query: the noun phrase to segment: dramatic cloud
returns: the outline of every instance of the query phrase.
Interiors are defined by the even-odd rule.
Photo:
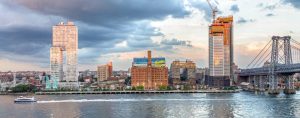
[[[255,22],[253,21],[255,20],[251,19],[248,20],[244,18],[240,18],[235,22],[239,24],[244,24],[250,22]]]
[[[294,7],[299,9],[300,7],[300,1],[298,0],[282,0],[286,3],[289,3]]]
[[[102,55],[115,52],[119,52],[134,51],[142,49],[155,49],[166,48],[168,45],[160,45],[152,41],[151,37],[163,35],[158,29],[150,25],[150,21],[157,21],[165,19],[167,17],[182,18],[190,14],[185,8],[182,0],[166,0],[162,1],[156,0],[151,1],[131,0],[91,0],[87,2],[84,0],[53,0],[49,1],[31,0],[17,0],[15,1],[5,0],[0,2],[1,17],[0,22],[0,26],[6,26],[0,28],[0,40],[2,40],[0,52],[10,55],[2,58],[11,58],[13,54],[16,60],[23,61],[17,57],[28,56],[37,57],[46,64],[48,64],[49,56],[49,48],[51,44],[52,26],[58,23],[58,22],[70,20],[75,22],[78,27],[79,35],[79,63],[94,63]],[[127,44],[123,47],[119,47],[116,45],[122,42]],[[20,16],[20,21],[18,21],[18,16]]]
[[[260,3],[255,6],[257,7],[262,7],[263,5],[263,3]]]
[[[181,18],[188,14],[184,7],[182,0],[162,0],[164,1],[158,0],[89,0],[88,2],[84,0],[23,0],[16,0],[16,3],[20,4],[33,10],[40,13],[52,15],[59,16],[69,19],[83,22],[87,23],[91,25],[98,25],[105,26],[114,27],[118,26],[119,27],[125,23],[147,19],[150,20],[163,20],[166,16],[170,15],[177,18],[179,17]]]
[[[275,5],[268,5],[264,7],[264,9],[269,10],[274,10],[277,6],[277,4],[273,4]]]
[[[212,16],[211,11],[211,9],[206,1],[193,0],[189,0],[189,4],[190,3],[192,7],[196,8],[200,11],[204,12],[204,17],[206,21],[211,21]]]
[[[261,8],[263,10],[267,10],[272,11],[280,6],[280,4],[283,4],[280,2],[272,2],[268,3],[264,3],[266,4],[262,3],[258,4],[257,7]]]
[[[1,51],[9,51],[13,53],[20,54],[24,54],[28,55],[38,53],[40,48],[41,49],[46,46],[51,44],[50,40],[49,39],[51,38],[51,34],[48,32],[51,32],[51,30],[49,30],[33,27],[12,27],[9,29],[0,29],[0,41],[1,39],[0,47],[2,47],[0,50]]]
[[[169,45],[178,45],[183,46],[192,47],[192,44],[191,46],[190,41],[184,41],[176,39],[170,39],[172,40],[165,39],[163,40],[162,40],[160,44]]]
[[[275,15],[273,13],[269,13],[265,15],[269,17],[270,17]]]
[[[243,18],[241,18],[236,22],[239,24],[247,23],[248,21]]]
[[[235,13],[239,12],[239,8],[238,5],[234,4],[236,5],[232,5],[230,9],[233,13]]]
[[[177,58],[181,59],[192,58],[201,68],[207,64],[208,49],[208,26],[212,18],[211,9],[205,0],[87,0],[1,0],[0,3],[0,63],[10,63],[3,66],[7,66],[14,64],[26,65],[36,68],[44,68],[49,71],[49,48],[51,47],[52,33],[52,26],[60,22],[73,21],[78,28],[79,36],[79,45],[78,59],[80,68],[84,68],[95,69],[95,65],[105,63],[105,61],[111,60],[124,70],[129,67],[133,57],[140,56],[144,56],[146,50],[153,50],[154,54],[161,56],[165,56],[170,62]],[[243,43],[241,47],[247,45],[254,35],[262,37],[275,34],[286,34],[286,32],[293,31],[293,37],[298,37],[299,32],[297,27],[287,23],[297,24],[299,14],[298,10],[291,10],[291,6],[299,9],[299,2],[295,0],[289,0],[255,1],[249,0],[244,2],[236,1],[219,1],[211,0],[213,7],[218,6],[219,9],[218,16],[225,16],[234,14],[234,21],[236,45]],[[238,60],[242,60],[247,58],[248,53],[237,51],[238,55],[241,53],[246,55],[236,56]],[[246,62],[241,61],[236,61],[239,65]],[[277,15],[271,19],[261,17],[269,17]],[[246,23],[256,22],[250,25]],[[3,67],[0,70],[7,68]]]

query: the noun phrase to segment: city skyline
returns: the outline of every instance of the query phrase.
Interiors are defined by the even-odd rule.
[[[84,3],[79,0],[74,2],[74,4],[67,4],[68,1],[38,1],[33,0],[13,1],[4,0],[0,2],[0,9],[5,14],[0,14],[3,19],[0,20],[0,24],[2,27],[0,31],[2,44],[0,52],[1,56],[0,61],[1,66],[0,71],[35,70],[49,71],[49,51],[51,44],[51,27],[62,21],[72,21],[78,26],[79,64],[79,70],[86,70],[84,69],[96,70],[97,66],[105,63],[109,61],[113,61],[115,70],[126,70],[131,66],[132,58],[137,57],[143,57],[146,50],[151,50],[155,52],[154,56],[159,56],[166,57],[167,66],[169,67],[171,62],[177,59],[183,60],[190,59],[194,61],[198,67],[208,67],[208,26],[211,21],[210,10],[205,0],[167,0],[163,2],[159,1],[126,1],[93,1],[89,3]],[[237,0],[235,1],[218,1],[217,5],[222,13],[217,16],[234,15],[234,51],[235,55],[234,62],[242,68],[246,66],[252,59],[259,51],[269,40],[273,34],[282,35],[290,35],[296,40],[300,39],[297,21],[300,21],[299,12],[299,2],[288,0],[275,0],[272,2],[250,1],[245,1],[241,2]],[[146,9],[156,9],[151,12],[142,8],[137,4],[148,4]],[[109,8],[97,8],[101,6],[109,6]],[[91,4],[94,7],[86,7]],[[61,10],[68,7],[68,10]],[[91,15],[91,19],[86,17]],[[78,6],[83,9],[77,9]],[[160,3],[159,7],[156,3]]]

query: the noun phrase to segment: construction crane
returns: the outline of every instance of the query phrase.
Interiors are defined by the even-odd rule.
[[[212,12],[213,22],[215,21],[216,13],[217,12],[218,12],[217,6],[213,7],[211,3],[210,4],[210,0],[207,0],[207,4],[208,2],[210,9],[211,7]]]

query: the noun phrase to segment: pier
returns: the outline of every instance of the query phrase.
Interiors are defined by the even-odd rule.
[[[180,91],[177,90],[173,91],[69,91],[51,92],[35,92],[36,95],[55,95],[72,94],[164,94],[181,93],[237,93],[240,91],[238,90],[196,90]]]

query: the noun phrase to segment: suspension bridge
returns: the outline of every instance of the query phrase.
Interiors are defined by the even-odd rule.
[[[289,36],[282,36],[284,37],[277,36],[273,36],[271,40],[261,50],[249,64],[246,69],[242,69],[239,73],[239,78],[248,80],[248,81],[255,91],[256,90],[263,91],[268,90],[269,94],[278,94],[280,91],[280,89],[284,89],[284,93],[289,94],[294,94],[295,92],[294,81],[294,77],[295,73],[300,73],[300,43]]]

